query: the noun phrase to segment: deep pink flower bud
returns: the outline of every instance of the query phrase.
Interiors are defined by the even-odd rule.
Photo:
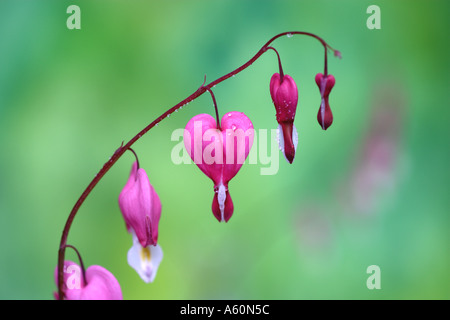
[[[325,77],[322,73],[318,73],[315,78],[316,83],[319,88],[321,96],[321,103],[319,111],[317,117],[318,121],[321,126],[324,131],[332,124],[333,120],[333,115],[329,105],[329,94],[335,83],[335,79],[333,75],[328,75]]]
[[[142,247],[146,247],[150,245],[156,245],[158,238],[158,228],[161,212],[161,203],[158,195],[153,187],[150,183],[147,175],[144,169],[137,167],[137,162],[134,162],[127,182],[119,196],[119,205],[128,230],[130,233],[134,231]]]
[[[216,120],[208,114],[200,114],[192,118],[187,124],[184,133],[184,143],[187,151],[192,159],[203,173],[204,173],[213,181],[215,194],[213,199],[212,208],[213,213],[219,222],[223,221],[227,222],[232,216],[234,207],[228,189],[228,182],[237,174],[248,155],[253,142],[254,135],[254,131],[252,123],[244,113],[238,112],[229,112],[222,117],[221,122],[221,129],[217,128]]]
[[[279,73],[274,73],[270,82],[270,92],[276,111],[276,118],[279,125],[278,132],[279,130],[279,141],[280,147],[288,162],[292,163],[294,159],[297,146],[298,138],[297,132],[293,123],[295,116],[298,100],[298,90],[295,82],[291,76],[285,74],[282,79]]]
[[[158,195],[150,183],[147,175],[144,169],[140,168],[138,170],[137,162],[134,162],[127,182],[119,196],[119,205],[126,224],[127,230],[132,234],[133,240],[133,246],[128,252],[127,256],[129,265],[135,269],[142,279],[146,282],[153,282],[160,263],[163,257],[163,253],[161,247],[157,244],[158,236],[158,228],[161,212],[161,203]]]
[[[85,272],[86,279],[83,279],[82,271],[79,265],[71,261],[64,261],[64,281],[63,281],[65,297],[66,300],[122,300],[123,298],[120,286],[117,280],[109,271],[102,267],[97,265],[91,266]],[[58,268],[56,267],[54,275],[56,284],[58,284]],[[57,300],[59,297],[56,291],[54,295]]]

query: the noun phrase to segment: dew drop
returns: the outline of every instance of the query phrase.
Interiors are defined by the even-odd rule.
[[[231,117],[233,115],[230,113],[228,113],[228,117]]]
[[[231,129],[232,127],[232,130],[236,130],[236,125],[232,125]]]
[[[293,37],[293,34],[292,33],[288,33],[287,36],[289,38]]]

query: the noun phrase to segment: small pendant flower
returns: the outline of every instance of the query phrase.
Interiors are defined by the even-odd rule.
[[[126,224],[127,230],[132,234],[133,240],[133,245],[128,254],[128,262],[130,266],[134,268],[145,282],[153,282],[158,268],[163,256],[161,248],[157,243],[158,237],[158,228],[161,212],[161,203],[158,195],[150,183],[147,175],[144,169],[138,167],[138,163],[134,161],[129,178],[119,196],[119,206]]]
[[[333,120],[333,115],[329,105],[329,95],[331,90],[335,84],[335,79],[333,75],[329,75],[325,76],[321,73],[318,73],[315,78],[316,83],[319,88],[321,96],[321,103],[319,111],[317,117],[317,119],[323,130],[327,130],[328,127],[332,124]]]
[[[64,261],[64,278],[63,282],[64,298],[67,300],[123,300],[121,289],[119,283],[112,273],[100,266],[96,265],[90,266],[85,273],[85,278],[79,265],[71,261]],[[58,269],[56,266],[54,275],[56,284],[58,284]],[[55,291],[54,295],[57,300],[59,297]]]
[[[272,75],[270,83],[270,94],[276,110],[276,119],[279,124],[278,131],[278,137],[280,149],[289,163],[293,162],[298,142],[298,136],[297,131],[293,123],[295,117],[298,100],[298,90],[295,82],[291,76],[287,75],[280,76],[279,72]]]

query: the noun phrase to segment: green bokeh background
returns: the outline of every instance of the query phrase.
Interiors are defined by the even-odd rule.
[[[245,165],[229,185],[236,211],[228,224],[219,224],[210,212],[214,185],[193,165],[175,165],[171,160],[171,149],[178,143],[170,140],[173,129],[182,128],[195,113],[213,112],[209,95],[204,95],[145,135],[134,147],[162,201],[163,209],[158,238],[165,254],[154,284],[144,284],[125,259],[132,242],[118,209],[117,198],[127,178],[133,157],[127,153],[107,174],[80,209],[68,238],[82,253],[86,265],[99,264],[111,271],[120,282],[125,299],[450,299],[449,172],[449,88],[448,1],[154,1],[58,0],[50,1],[1,0],[0,7],[0,299],[51,299],[56,288],[53,277],[61,231],[71,208],[88,183],[116,149],[163,112],[198,89],[206,73],[209,82],[245,63],[272,35],[293,29],[317,33],[342,52],[343,60],[330,57],[329,70],[337,79],[329,100],[336,119],[330,129],[322,132],[315,118],[321,99],[313,76],[323,70],[323,49],[316,40],[304,37],[280,38],[273,44],[280,51],[285,71],[296,79],[299,89],[299,105],[295,124],[299,132],[299,148],[292,166],[281,157],[277,175],[260,175],[260,169],[268,165]],[[239,75],[217,86],[214,91],[222,114],[234,110],[245,112],[258,130],[277,127],[268,88],[270,77],[278,68],[272,51]],[[349,187],[358,167],[371,160],[363,156],[377,108],[392,109],[393,115],[399,115],[392,134],[384,137],[394,148],[393,163],[370,196],[373,201],[356,210],[351,204],[361,194]],[[81,6],[81,30],[66,29],[67,7],[73,3]],[[368,30],[366,8],[373,3],[381,7],[381,30]],[[368,290],[366,268],[374,264],[381,268],[381,290]],[[69,250],[66,257],[76,259]]]

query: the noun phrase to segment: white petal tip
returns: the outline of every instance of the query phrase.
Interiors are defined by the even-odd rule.
[[[150,283],[154,281],[158,268],[163,256],[162,250],[159,245],[154,246],[150,245],[144,248],[140,245],[139,241],[133,241],[133,245],[128,252],[128,256],[127,256],[129,265],[134,269],[145,283]]]

